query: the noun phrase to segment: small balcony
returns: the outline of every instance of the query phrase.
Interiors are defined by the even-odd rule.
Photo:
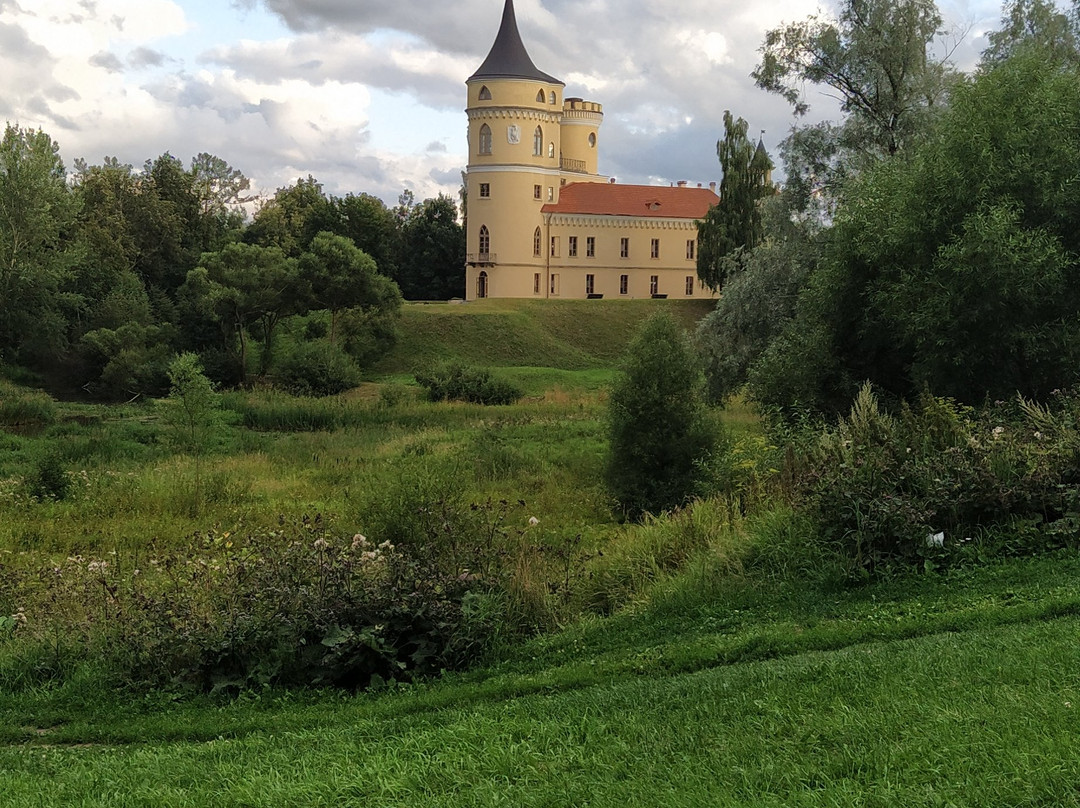
[[[560,160],[561,170],[571,172],[585,174],[587,173],[587,166],[585,161],[571,159],[563,157]]]
[[[477,254],[469,254],[467,257],[467,264],[470,266],[494,266],[497,262],[497,255],[494,253],[479,253]]]

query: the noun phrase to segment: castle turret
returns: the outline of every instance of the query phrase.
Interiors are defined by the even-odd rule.
[[[467,298],[533,295],[536,274],[544,272],[548,249],[541,211],[543,204],[558,200],[560,182],[561,123],[564,83],[537,69],[525,48],[518,29],[513,0],[506,0],[499,32],[489,54],[479,69],[467,80],[469,131],[467,267]]]

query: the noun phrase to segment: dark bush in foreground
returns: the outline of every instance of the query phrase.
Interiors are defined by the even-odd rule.
[[[433,401],[458,401],[488,405],[510,405],[522,397],[523,391],[506,381],[494,378],[488,369],[474,368],[455,363],[438,366],[427,371],[415,374],[417,382],[428,391],[428,398]]]

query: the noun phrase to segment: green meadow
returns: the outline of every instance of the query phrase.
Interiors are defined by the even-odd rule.
[[[1080,804],[1080,644],[1080,556],[1066,547],[1028,559],[999,554],[975,563],[881,575],[867,581],[845,580],[807,553],[809,525],[791,506],[779,459],[753,409],[737,401],[715,415],[726,426],[736,469],[725,493],[635,526],[619,520],[603,486],[606,393],[626,341],[651,305],[600,301],[551,305],[492,301],[480,305],[406,306],[397,347],[356,390],[330,399],[301,399],[266,390],[226,393],[208,447],[198,459],[179,450],[155,401],[113,407],[47,400],[20,380],[0,383],[0,538],[0,806],[27,806],[1067,806]],[[220,644],[247,641],[292,616],[243,582],[281,584],[295,562],[322,564],[292,605],[298,614],[320,602],[349,549],[391,543],[417,551],[438,547],[433,564],[467,572],[492,584],[482,597],[466,596],[451,635],[455,663],[437,658],[415,676],[373,676],[366,687],[286,686],[256,666],[237,681]],[[525,391],[519,403],[497,407],[427,402],[411,375],[438,357],[485,366]],[[205,681],[171,679],[146,655],[186,644],[220,660]],[[704,307],[666,303],[690,327]],[[398,602],[379,589],[369,603],[396,609]],[[447,599],[432,586],[423,605],[442,608]],[[340,632],[320,638],[326,649],[344,647]],[[276,568],[252,556],[261,550],[282,559]],[[217,619],[229,630],[207,634]]]

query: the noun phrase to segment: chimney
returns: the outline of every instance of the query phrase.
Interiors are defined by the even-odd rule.
[[[697,183],[697,188],[700,189],[703,187],[702,183],[698,182],[700,183]]]
[[[610,184],[616,184],[616,179],[615,177],[611,177],[610,180]]]
[[[717,183],[715,182],[710,182],[709,185],[710,190],[714,193],[716,192]]]
[[[679,188],[686,188],[689,182],[685,180],[681,180],[677,183]]]

